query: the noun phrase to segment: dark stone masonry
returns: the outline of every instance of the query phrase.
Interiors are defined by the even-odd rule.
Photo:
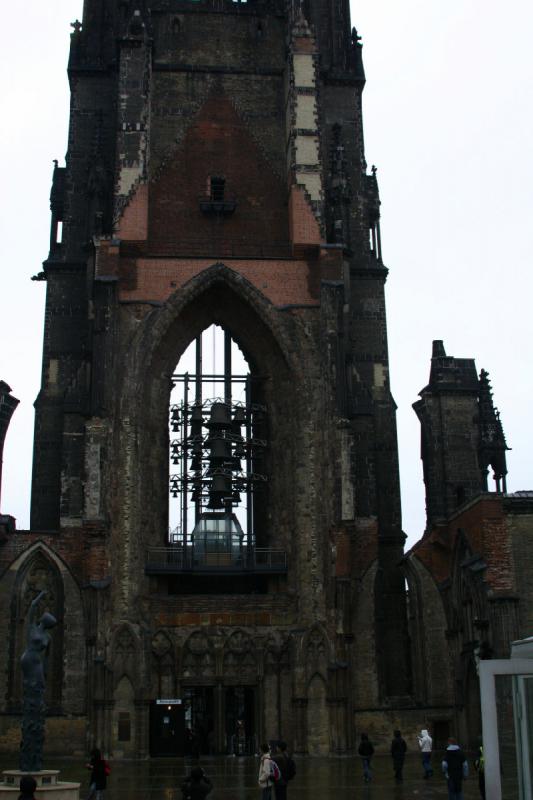
[[[427,531],[411,552],[404,554],[394,401],[389,383],[385,297],[387,270],[381,253],[379,189],[375,170],[368,171],[363,146],[362,97],[365,81],[360,38],[350,24],[348,2],[259,0],[85,0],[83,20],[73,26],[68,72],[71,90],[70,129],[65,167],[55,164],[52,181],[50,250],[43,267],[47,288],[41,389],[37,398],[30,531],[16,530],[9,514],[0,515],[0,656],[0,748],[17,751],[23,700],[19,661],[25,646],[27,609],[39,591],[46,591],[45,609],[60,621],[49,649],[46,749],[68,755],[96,746],[115,758],[195,753],[254,753],[259,741],[283,737],[297,754],[352,754],[362,730],[386,753],[395,727],[412,737],[420,727],[430,727],[439,746],[452,731],[467,745],[481,733],[477,660],[509,655],[510,641],[532,633],[533,493],[506,494],[505,438],[486,372],[478,374],[473,360],[447,356],[442,342],[434,342],[430,378],[414,407],[421,424],[427,515]],[[214,394],[207,376],[205,335],[216,324],[225,355]],[[0,452],[16,400],[0,382]],[[238,348],[247,363],[244,400],[236,399],[237,367],[232,359]],[[192,342],[197,367],[176,366]]]

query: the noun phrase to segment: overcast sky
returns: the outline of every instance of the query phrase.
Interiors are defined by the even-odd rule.
[[[492,0],[353,0],[352,20],[363,40],[367,84],[364,95],[367,164],[377,166],[382,202],[381,226],[384,260],[390,271],[387,287],[388,323],[392,389],[397,405],[404,525],[410,544],[422,534],[425,520],[418,423],[410,406],[428,380],[432,339],[443,339],[449,355],[475,358],[477,367],[489,370],[508,442],[509,491],[533,488],[530,469],[533,433],[529,412],[533,387],[530,353],[533,338],[531,316],[532,193],[533,5],[530,0],[512,0],[505,4]],[[20,401],[5,443],[2,512],[16,516],[19,529],[28,527],[34,401],[39,388],[45,284],[30,281],[47,255],[49,230],[49,196],[53,157],[63,164],[67,138],[68,108],[67,56],[71,21],[81,16],[81,0],[28,1],[9,5],[3,12],[4,37],[0,54],[4,100],[1,139],[3,157],[0,226],[2,255],[0,273],[2,332],[0,343],[0,379],[7,381]]]

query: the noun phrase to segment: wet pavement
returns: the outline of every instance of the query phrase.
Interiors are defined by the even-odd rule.
[[[374,777],[370,784],[364,784],[360,761],[357,757],[337,758],[315,758],[309,757],[296,759],[297,773],[288,790],[289,800],[384,800],[436,800],[447,798],[446,784],[440,770],[440,760],[436,754],[434,761],[435,774],[429,781],[423,780],[419,756],[411,755],[406,759],[403,784],[395,784],[390,756],[376,756],[373,760]],[[106,800],[181,800],[180,784],[194,762],[182,758],[167,758],[140,762],[130,761],[111,761],[112,772],[108,780]],[[260,800],[260,791],[257,782],[258,758],[207,757],[199,762],[213,782],[214,788],[208,800]],[[87,796],[88,774],[81,761],[53,759],[50,755],[46,758],[45,769],[60,768],[62,779],[82,781],[81,799]],[[477,778],[472,765],[473,759],[469,757],[472,776],[464,782],[464,799],[479,798]],[[13,761],[2,754],[0,758],[0,769],[13,768]],[[506,795],[504,800],[515,800],[514,796]]]

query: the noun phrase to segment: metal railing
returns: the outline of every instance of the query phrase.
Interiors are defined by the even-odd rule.
[[[215,551],[197,550],[191,546],[150,547],[147,551],[145,570],[146,574],[176,574],[184,572],[224,573],[259,573],[282,574],[287,572],[287,556],[285,551],[273,548],[244,547],[240,550]]]

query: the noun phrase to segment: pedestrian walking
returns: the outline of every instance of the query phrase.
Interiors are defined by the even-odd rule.
[[[20,794],[17,800],[35,800],[34,793],[37,787],[37,783],[33,777],[28,775],[24,775],[20,780],[19,786]]]
[[[481,743],[476,758],[474,762],[474,766],[478,774],[478,784],[480,795],[482,800],[486,800],[485,778],[484,763],[484,756],[483,747]]]
[[[433,741],[427,729],[422,729],[420,735],[418,735],[418,741],[422,757],[422,763],[424,771],[424,779],[428,779],[433,775],[433,771],[431,763],[431,758]]]
[[[289,781],[293,779],[296,773],[296,768],[294,760],[287,752],[287,744],[283,741],[278,741],[275,752],[272,757],[280,771],[280,779],[274,784],[275,796],[275,800],[286,800],[287,796],[287,790]]]
[[[86,800],[104,800],[104,792],[106,788],[107,778],[109,767],[106,762],[102,757],[99,748],[94,748],[91,752],[90,757],[90,761],[86,764],[87,768],[91,770],[91,775],[89,781],[89,793]]]
[[[191,769],[190,774],[182,784],[181,788],[184,800],[204,800],[213,788],[212,783],[201,767],[196,766]]]
[[[258,782],[262,791],[261,800],[273,800],[273,795],[272,788],[280,777],[280,773],[278,765],[274,762],[271,756],[269,745],[265,743],[261,745],[261,756],[259,768]]]
[[[468,777],[469,772],[466,757],[454,738],[448,738],[448,745],[442,763],[442,769],[447,780],[448,788],[448,800],[464,800],[462,789],[463,779]]]
[[[362,733],[358,752],[362,759],[363,773],[364,781],[368,783],[372,780],[371,761],[374,752],[374,748],[366,733]]]
[[[394,730],[394,737],[391,744],[391,756],[392,756],[395,779],[398,783],[403,781],[403,769],[407,747],[406,743],[401,734],[400,730]]]

